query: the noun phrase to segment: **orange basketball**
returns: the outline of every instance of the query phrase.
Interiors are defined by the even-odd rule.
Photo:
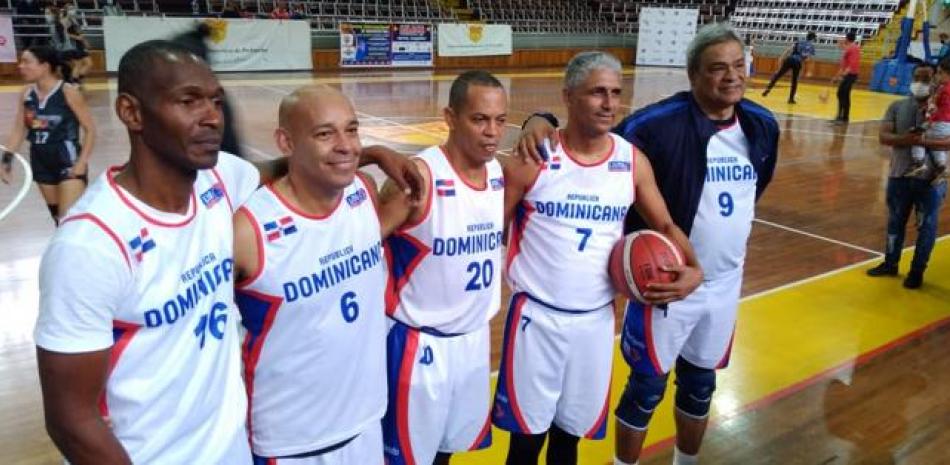
[[[663,271],[661,267],[666,266],[681,265],[685,263],[682,252],[673,242],[661,233],[650,230],[640,230],[627,235],[617,242],[613,248],[609,260],[608,271],[614,287],[618,292],[632,299],[645,303],[642,295],[647,290],[647,286],[652,283],[666,283],[674,281],[676,277],[675,273]]]

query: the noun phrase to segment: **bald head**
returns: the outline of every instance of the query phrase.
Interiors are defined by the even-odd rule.
[[[293,130],[293,125],[306,122],[312,124],[317,122],[312,120],[314,116],[319,120],[321,116],[326,117],[324,110],[340,110],[351,113],[355,121],[355,112],[349,99],[336,88],[325,85],[302,86],[284,97],[280,102],[278,120],[279,127],[289,130]]]
[[[338,90],[328,86],[305,86],[297,89],[282,99],[279,108],[279,126],[275,132],[276,143],[284,155],[289,157],[289,173],[291,181],[298,180],[304,185],[316,185],[327,187],[335,193],[351,183],[356,172],[361,146],[359,138],[359,123],[354,109],[349,99]]]

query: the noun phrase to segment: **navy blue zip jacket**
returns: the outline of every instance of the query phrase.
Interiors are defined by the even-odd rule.
[[[688,237],[695,218],[704,184],[707,165],[707,147],[711,138],[718,130],[716,124],[703,113],[691,92],[684,91],[643,108],[627,117],[612,130],[640,149],[651,162],[659,189],[666,202],[673,220]],[[756,200],[759,199],[772,178],[776,164],[779,130],[777,122],[769,110],[744,98],[736,107],[736,113],[741,127],[749,143],[749,157],[757,176]],[[625,232],[646,228],[645,222],[631,209],[625,225]]]

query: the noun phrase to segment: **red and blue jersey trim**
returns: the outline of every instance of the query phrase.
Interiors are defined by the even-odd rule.
[[[410,234],[402,232],[395,232],[386,239],[387,246],[385,252],[389,268],[389,274],[386,292],[386,314],[392,316],[400,301],[400,293],[409,281],[412,274],[426,256],[431,252],[431,248]]]
[[[122,355],[135,335],[142,326],[138,324],[117,320],[113,320],[113,345],[110,351],[110,358],[108,371],[110,376]],[[105,417],[109,416],[109,411],[106,399],[106,391],[100,394],[99,403],[100,414]]]
[[[515,345],[524,304],[527,302],[527,294],[519,293],[512,296],[505,327],[505,335],[503,341],[502,356],[492,417],[494,425],[506,431],[524,434],[532,434],[521,412],[517,399],[514,382],[514,372],[513,368]]]
[[[510,268],[518,254],[521,252],[521,244],[531,215],[536,210],[528,202],[523,200],[516,206],[511,233],[509,240],[506,262],[506,272],[510,274]]]
[[[245,289],[235,290],[235,300],[242,318],[242,323],[247,331],[242,347],[242,356],[245,373],[244,377],[248,399],[248,433],[252,435],[252,409],[255,373],[265,341],[273,325],[277,314],[283,302],[283,298]]]
[[[661,365],[656,354],[656,349],[652,333],[652,322],[654,311],[652,306],[641,304],[632,300],[627,303],[626,314],[621,336],[621,351],[626,361],[634,372],[656,376],[662,375],[666,372]]]
[[[415,465],[416,461],[413,453],[409,428],[409,398],[412,376],[419,344],[419,331],[397,321],[393,325],[387,337],[388,403],[387,411],[383,419],[384,449],[387,465]]]

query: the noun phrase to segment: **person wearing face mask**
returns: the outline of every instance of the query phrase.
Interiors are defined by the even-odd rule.
[[[925,171],[910,177],[905,176],[908,166],[912,163],[911,146],[922,145],[931,150],[947,150],[950,146],[950,137],[936,138],[925,138],[916,131],[923,119],[923,113],[931,92],[931,81],[935,72],[930,66],[922,65],[915,68],[911,88],[912,96],[892,103],[886,112],[880,126],[879,139],[881,143],[892,147],[889,175],[886,190],[886,201],[888,209],[887,236],[884,261],[866,273],[872,277],[896,276],[904,240],[905,227],[912,209],[916,208],[919,216],[917,241],[910,269],[903,283],[905,288],[916,289],[922,285],[923,277],[935,240],[940,208],[947,192],[947,181],[943,178],[936,184],[932,183],[932,162],[928,157],[924,161]]]
[[[935,62],[938,62],[949,55],[950,55],[950,36],[946,33],[940,33],[939,38],[941,45],[941,47],[936,57],[935,58]]]
[[[931,92],[926,109],[926,121],[923,126],[923,138],[941,138],[950,136],[950,84],[950,59],[944,59],[938,65],[934,82],[936,88]],[[911,151],[912,163],[905,174],[908,178],[918,174],[931,172],[925,162],[929,155],[930,160],[933,164],[931,182],[935,184],[941,181],[946,175],[948,154],[946,150],[930,150],[922,145],[914,145]]]

